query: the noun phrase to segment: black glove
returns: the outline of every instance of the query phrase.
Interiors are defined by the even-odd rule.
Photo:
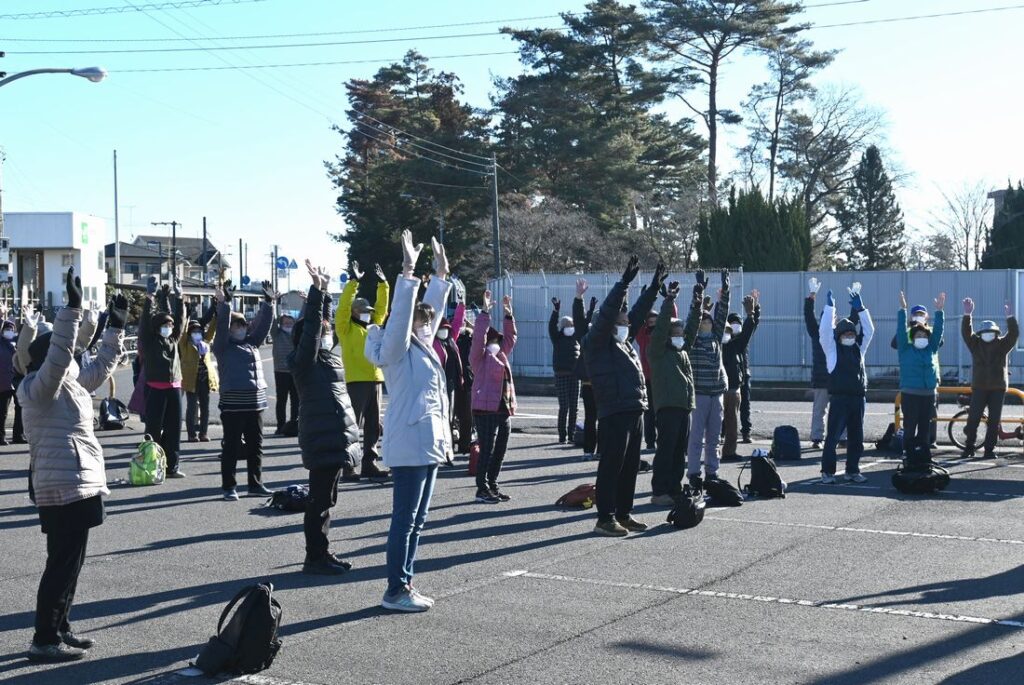
[[[223,289],[229,301],[232,298],[235,291],[235,287],[233,285],[232,280],[229,279],[225,281],[224,280]]]
[[[274,299],[274,295],[269,281],[262,281],[261,285],[264,298],[264,301],[268,303],[273,303]]]
[[[332,300],[330,296],[327,292],[323,292],[323,300],[322,315],[324,320],[330,321],[331,315],[331,310]]]
[[[552,298],[551,301],[554,308],[555,313],[556,312],[560,311],[560,300],[557,298]]]
[[[722,288],[723,292],[728,292],[730,285],[730,274],[728,269],[722,269],[721,274],[721,278]]]
[[[668,269],[663,263],[659,262],[656,267],[654,275],[652,279],[651,285],[656,291],[662,288],[668,275]]]
[[[703,302],[703,297],[704,289],[701,283],[699,282],[693,286],[693,300],[696,302]]]
[[[639,272],[639,260],[636,255],[632,255],[629,260],[622,276],[621,282],[629,285]]]
[[[592,296],[590,300],[589,306],[589,310],[592,314],[597,307],[598,301],[596,297],[597,296]]]
[[[68,307],[76,309],[81,309],[83,294],[80,277],[74,275],[76,274],[73,266],[68,269],[66,284],[68,300]]]
[[[128,303],[127,299],[124,295],[119,293],[113,299],[108,307],[107,328],[124,329],[128,316]]]
[[[662,284],[662,293],[663,297],[667,298],[671,297],[673,299],[677,297],[680,289],[680,285],[678,281],[673,281],[668,284],[667,288]]]
[[[701,288],[702,292],[707,289],[709,282],[703,269],[698,269],[695,274],[696,282]]]

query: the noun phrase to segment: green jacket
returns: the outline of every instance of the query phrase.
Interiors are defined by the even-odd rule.
[[[701,316],[701,301],[692,302],[685,324],[683,349],[677,349],[671,346],[671,322],[675,312],[675,298],[670,296],[664,299],[659,316],[647,348],[647,355],[651,371],[652,402],[655,411],[665,408],[677,408],[692,410],[695,406],[694,380],[688,353],[696,339]]]
[[[962,337],[972,356],[973,365],[971,389],[997,391],[1008,388],[1008,356],[1015,348],[1019,335],[1019,327],[1016,318],[1011,316],[1007,320],[1007,334],[989,343],[984,342],[973,329],[972,315],[963,315],[961,326]]]

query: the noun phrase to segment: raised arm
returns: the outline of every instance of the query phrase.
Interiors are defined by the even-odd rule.
[[[862,329],[861,353],[866,356],[867,351],[873,339],[875,332],[875,325],[868,309],[864,308],[859,311],[860,322]]]
[[[457,342],[465,322],[466,307],[464,302],[459,302],[456,306],[451,324],[452,328],[452,341]]]
[[[647,347],[647,359],[653,361],[660,358],[666,354],[671,331],[671,323],[675,309],[674,305],[677,292],[672,288],[678,284],[673,283],[663,300],[661,308]]]
[[[549,337],[552,343],[556,343],[559,335],[558,324],[560,313],[559,309],[553,309],[549,318],[548,329]]]
[[[589,333],[590,343],[596,345],[605,345],[611,338],[620,312],[626,297],[628,283],[620,281],[613,286],[595,314],[592,323]]]
[[[387,281],[383,279],[383,273],[378,265],[379,280],[376,292],[376,298],[374,306],[374,312],[371,319],[373,324],[382,325],[386,319],[389,311],[390,291],[390,287]],[[351,307],[351,302],[348,306]]]
[[[212,343],[215,339],[217,335],[218,325],[218,318],[216,314],[212,314],[204,324],[201,318],[199,322],[205,326],[204,334],[204,338],[207,343]]]
[[[897,312],[896,328],[895,339],[897,348],[900,352],[910,347],[909,334],[907,327],[907,310],[901,307]]]
[[[311,285],[306,298],[303,313],[303,325],[300,337],[294,351],[293,361],[295,368],[299,369],[311,367],[315,362],[317,354],[322,326],[322,315],[323,293],[317,285]]]
[[[221,355],[227,348],[229,339],[229,332],[231,313],[231,297],[226,297],[217,305],[216,324],[216,333],[212,347],[214,354],[217,356]]]
[[[174,342],[180,340],[184,329],[185,313],[185,308],[183,299],[179,293],[173,293],[169,301],[173,320],[171,337]]]
[[[819,330],[818,339],[826,357],[826,364],[829,374],[834,370],[837,363],[837,353],[836,344],[834,336],[834,329],[836,312],[834,303],[832,300],[832,295],[830,290],[828,302],[824,308],[819,325]]]
[[[507,356],[511,355],[515,347],[517,340],[517,329],[514,317],[511,313],[504,317],[503,324],[503,338],[501,348],[503,353]]]
[[[399,363],[405,356],[411,344],[413,315],[420,281],[417,277],[399,276],[396,281],[395,292],[387,328],[371,327],[365,349],[365,355],[375,366],[382,367]]]
[[[272,305],[265,301],[261,303],[260,308],[250,329],[246,342],[251,345],[258,348],[264,343],[268,336],[273,317]]]
[[[1012,315],[1007,317],[1007,335],[1001,339],[1001,343],[1006,353],[1009,354],[1015,347],[1019,338],[1019,325],[1016,317]]]
[[[432,321],[432,328],[431,335],[435,336],[440,326],[441,320],[444,315],[447,300],[452,286],[450,282],[440,277],[436,276],[430,279],[430,282],[423,297],[423,302],[430,305],[436,313]]]
[[[75,350],[83,350],[88,348],[94,334],[98,331],[97,311],[90,309],[85,309],[83,313],[82,321],[79,327],[75,342]]]
[[[351,279],[345,284],[335,316],[335,331],[339,340],[345,340],[353,324],[351,318],[351,309],[358,287],[358,283],[355,279]]]
[[[147,295],[144,300],[137,333],[139,339],[143,346],[147,346],[155,340],[156,335],[152,328],[152,312],[154,304],[154,299],[151,295]]]
[[[484,350],[487,332],[490,326],[490,314],[486,311],[481,311],[476,317],[474,324],[473,336],[470,349],[470,365],[474,373],[479,373],[480,365],[484,358]]]
[[[118,361],[124,350],[123,345],[124,327],[128,314],[128,301],[123,295],[118,295],[114,299],[106,315],[101,318],[106,324],[102,334],[102,343],[92,360],[81,368],[77,381],[87,390],[91,392],[96,390],[108,380],[115,369]]]
[[[629,322],[629,335],[632,340],[642,330],[649,313],[653,308],[654,304],[667,276],[667,269],[662,263],[658,263],[651,283],[641,293],[628,314]]]

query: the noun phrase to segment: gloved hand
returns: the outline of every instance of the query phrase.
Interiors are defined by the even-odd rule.
[[[701,286],[702,292],[707,289],[708,284],[708,280],[705,273],[704,269],[698,269],[695,274],[696,283]]]
[[[811,277],[808,281],[808,289],[811,294],[817,294],[821,287],[821,283],[816,277]]]
[[[864,310],[861,294],[858,292],[855,293],[851,291],[850,305],[854,310],[859,312]]]
[[[722,269],[721,274],[721,288],[723,292],[728,292],[730,287],[730,274],[728,269]]]
[[[826,305],[830,307],[835,307],[835,302],[833,292],[830,288],[827,293],[826,300]]]
[[[82,301],[83,294],[80,277],[75,276],[75,271],[73,266],[68,269],[67,276],[66,285],[68,301],[68,307],[76,309],[81,309]]]
[[[127,299],[124,295],[119,293],[113,299],[108,307],[107,328],[124,329],[128,316],[128,303]]]
[[[628,261],[622,276],[621,282],[625,284],[631,283],[639,272],[639,260],[636,255],[632,255]]]

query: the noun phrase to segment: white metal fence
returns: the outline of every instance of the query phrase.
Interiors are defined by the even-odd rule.
[[[732,273],[733,311],[741,311],[740,295],[754,289],[761,291],[762,321],[749,349],[753,377],[758,381],[809,382],[813,349],[802,318],[808,278],[816,277],[823,283],[815,311],[820,314],[828,288],[834,291],[841,315],[848,313],[846,288],[855,281],[862,283],[862,297],[875,322],[877,334],[867,357],[869,375],[876,380],[898,379],[897,353],[889,346],[895,330],[900,290],[904,291],[911,306],[921,304],[933,310],[933,300],[939,292],[947,293],[945,343],[940,356],[945,383],[970,380],[971,359],[959,333],[963,297],[972,297],[976,303],[975,322],[992,318],[1005,330],[1004,302],[1011,302],[1019,320],[1024,320],[1024,271],[991,270],[979,271],[783,272],[736,272]],[[563,313],[570,314],[577,277],[586,278],[590,286],[586,297],[595,296],[601,301],[621,275],[617,273],[565,274],[522,273],[489,283],[496,299],[511,293],[520,337],[512,359],[513,369],[517,376],[540,377],[551,376],[551,346],[547,331],[552,296],[561,298]],[[1024,380],[1024,341],[1010,358],[1012,382],[1019,386]],[[629,288],[629,300],[631,304],[654,274],[642,271]],[[668,280],[679,280],[685,292],[691,289],[695,281],[694,273],[673,273]],[[717,286],[719,274],[710,273],[712,293]],[[479,294],[470,293],[468,299],[479,302]]]

